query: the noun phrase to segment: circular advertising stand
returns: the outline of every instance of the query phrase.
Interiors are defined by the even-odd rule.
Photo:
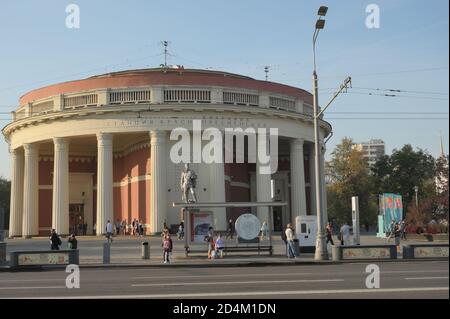
[[[260,221],[259,220],[255,215],[251,214],[242,214],[237,220],[235,224],[235,227],[237,235],[241,238],[245,240],[252,240],[257,237],[258,237],[261,227]]]

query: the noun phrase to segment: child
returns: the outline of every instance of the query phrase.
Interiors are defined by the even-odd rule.
[[[215,242],[215,246],[216,256],[220,256],[218,257],[223,258],[224,242],[223,238],[222,238],[221,234],[219,234]]]
[[[164,263],[165,264],[170,263],[170,254],[172,251],[173,245],[171,237],[170,239],[170,234],[168,234],[164,236],[163,245]]]

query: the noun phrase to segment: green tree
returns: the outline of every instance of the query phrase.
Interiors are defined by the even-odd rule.
[[[377,208],[376,205],[376,198],[372,194],[372,181],[369,172],[367,159],[365,159],[362,152],[357,150],[353,146],[353,140],[345,137],[332,153],[332,159],[326,165],[327,174],[332,182],[327,187],[329,219],[334,219],[341,224],[345,221],[350,222],[352,209],[351,204],[351,196],[359,196],[360,214],[360,224],[372,225],[376,223]]]
[[[433,189],[431,181],[435,178],[435,162],[433,157],[427,152],[421,149],[414,150],[411,145],[407,144],[400,150],[394,150],[391,156],[385,156],[379,159],[372,168],[375,190],[378,194],[387,193],[394,193],[402,195],[404,206],[404,211],[408,211],[408,207],[415,199],[415,186],[419,187],[419,196],[420,200],[428,198],[433,195]]]
[[[9,216],[10,200],[10,194],[11,182],[6,179],[2,177],[0,177],[0,208],[4,208],[6,215],[4,222],[5,222],[5,227],[8,227],[9,218],[6,216]]]

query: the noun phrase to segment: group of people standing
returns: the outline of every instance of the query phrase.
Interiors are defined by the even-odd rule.
[[[49,239],[50,240],[50,244],[51,250],[60,250],[60,246],[62,245],[62,241],[60,236],[57,233],[55,229],[51,229],[51,235]],[[74,250],[78,248],[77,244],[77,240],[75,235],[73,232],[68,238],[68,249],[74,249]]]
[[[146,231],[146,229],[145,225],[142,221],[135,218],[134,218],[130,224],[127,223],[127,220],[122,220],[124,221],[117,220],[115,224],[115,234],[118,235],[142,236],[144,236]]]

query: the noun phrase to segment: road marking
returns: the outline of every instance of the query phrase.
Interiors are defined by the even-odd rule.
[[[65,280],[65,278],[63,278],[57,279],[53,278],[51,279],[12,279],[0,280],[0,283],[5,282],[38,282],[55,281],[59,281],[64,282]]]
[[[248,284],[265,284],[288,283],[301,283],[324,282],[343,282],[345,279],[321,279],[319,280],[293,280],[271,281],[246,281],[224,282],[200,282],[178,283],[167,283],[145,284],[132,284],[131,287],[143,287],[164,286],[177,286],[208,285],[225,285]]]
[[[148,277],[134,277],[130,278],[133,280],[150,279],[167,279],[188,278],[197,278],[212,277],[216,278],[239,277],[265,277],[268,275],[265,273],[263,274],[238,274],[216,275],[194,275],[172,276],[159,276],[155,277],[155,276],[151,277],[147,276]],[[285,273],[283,274],[274,274],[274,276],[286,276],[307,275],[320,275],[316,273]]]
[[[183,298],[196,298],[225,297],[254,296],[267,296],[290,295],[297,295],[344,294],[378,293],[415,292],[429,292],[448,291],[450,287],[420,287],[418,288],[401,288],[379,289],[370,289],[326,290],[312,290],[290,291],[278,291],[248,292],[237,292],[219,293],[215,292],[199,293],[175,294],[151,294],[129,295],[114,295],[70,296],[64,297],[60,296],[38,297],[21,297],[16,299],[127,299],[125,298],[134,299],[140,298],[141,299],[166,298],[176,299]]]
[[[0,287],[0,290],[23,290],[40,289],[68,289],[64,286],[48,286],[46,287]]]
[[[233,274],[217,275],[201,274],[197,275],[167,276],[152,276],[132,277],[129,279],[133,280],[154,279],[167,279],[190,278],[217,278],[240,277],[264,277],[268,275],[264,273],[265,274]],[[445,270],[432,270],[428,271],[424,270],[410,271],[381,271],[381,274],[390,274],[413,273],[447,273],[450,271],[447,269]],[[279,274],[271,274],[276,277],[281,276],[298,276],[309,275],[307,276],[315,275],[319,276],[330,275],[334,276],[336,273],[281,273]],[[336,274],[342,275],[355,275],[355,272],[339,272]],[[361,272],[361,275],[365,275],[365,273]]]
[[[445,277],[415,277],[403,278],[406,280],[436,280],[445,279],[449,279],[449,277],[447,276]]]

